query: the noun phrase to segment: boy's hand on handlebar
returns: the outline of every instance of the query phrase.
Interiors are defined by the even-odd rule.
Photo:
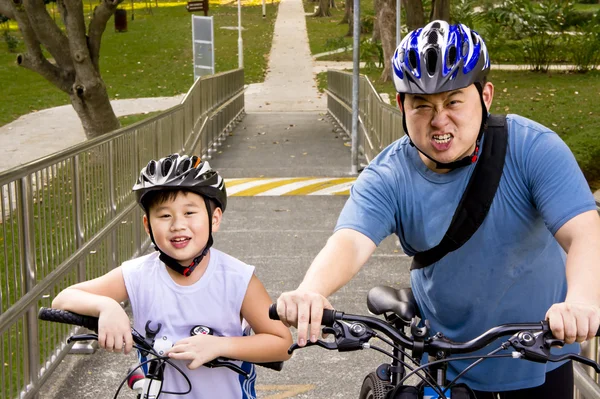
[[[553,305],[546,314],[546,318],[549,322],[550,328],[555,338],[562,340],[568,344],[575,342],[582,342],[594,338],[600,326],[600,307],[586,303],[580,302],[561,302]]]
[[[110,352],[119,352],[123,351],[126,355],[132,351],[133,342],[129,317],[120,305],[116,301],[107,302],[101,309],[98,319],[98,343],[100,347]]]
[[[223,338],[210,335],[205,335],[199,334],[197,335],[185,338],[175,343],[166,353],[170,358],[178,360],[186,360],[190,361],[187,367],[191,370],[195,369],[222,355],[221,345],[225,343]]]
[[[323,309],[334,309],[326,298],[315,292],[297,289],[298,290],[283,293],[277,300],[277,312],[281,321],[288,327],[293,326],[297,328],[298,334],[298,345],[302,347],[306,345],[308,337],[311,342],[316,342],[320,334]]]

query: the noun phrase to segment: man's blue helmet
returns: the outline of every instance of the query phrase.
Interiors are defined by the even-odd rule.
[[[414,30],[405,36],[392,57],[393,77],[396,90],[400,93],[419,94],[432,94],[450,91],[466,87],[474,83],[482,83],[490,70],[490,63],[489,56],[485,43],[478,33],[461,24],[451,25],[441,20],[435,20],[422,28]]]

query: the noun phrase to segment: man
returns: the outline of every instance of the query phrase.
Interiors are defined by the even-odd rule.
[[[508,115],[506,119],[508,142],[502,175],[490,209],[483,223],[466,243],[429,266],[411,271],[411,285],[423,317],[430,321],[432,332],[440,331],[454,341],[467,341],[495,325],[548,319],[554,335],[569,344],[593,338],[600,324],[600,222],[591,192],[572,154],[558,135],[541,125],[517,115]],[[295,291],[281,294],[276,308],[284,324],[297,325],[299,346],[316,340],[319,333],[322,308],[332,308],[326,298],[351,280],[386,236],[397,233],[405,253],[411,256],[436,246],[444,235],[481,154],[481,145],[486,138],[486,123],[495,88],[486,79],[490,66],[487,48],[479,35],[464,25],[450,25],[444,21],[435,21],[406,35],[393,56],[394,80],[406,135],[383,150],[360,175],[340,216],[334,233],[314,260],[303,281]],[[489,359],[466,373],[460,380],[479,392],[477,397],[528,398],[571,398],[573,387],[572,362],[542,364],[506,359]],[[453,379],[469,362],[449,362],[448,378]],[[578,344],[564,346],[560,351],[578,351]]]

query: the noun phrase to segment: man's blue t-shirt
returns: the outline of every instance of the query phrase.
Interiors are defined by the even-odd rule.
[[[467,341],[498,324],[541,321],[552,304],[563,301],[566,295],[565,254],[553,236],[566,221],[583,212],[596,209],[594,198],[571,152],[557,134],[537,123],[516,115],[507,115],[508,145],[503,174],[491,208],[483,223],[467,243],[431,266],[411,272],[411,285],[423,316],[430,321],[433,333],[440,331],[454,341]],[[427,168],[405,136],[384,149],[361,174],[352,188],[350,197],[339,217],[336,230],[349,228],[363,233],[377,245],[390,234],[396,233],[405,252],[409,256],[436,246],[444,235],[475,166],[462,167],[445,174],[438,174]],[[502,391],[542,385],[546,372],[556,368],[556,364],[540,364],[514,359],[488,359],[470,370],[461,380],[476,390]],[[452,379],[472,361],[449,362],[448,379]],[[569,345],[561,350],[578,351],[578,345]],[[479,352],[487,353],[498,347],[499,343]]]

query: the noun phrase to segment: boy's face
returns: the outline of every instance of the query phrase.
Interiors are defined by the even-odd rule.
[[[208,215],[204,199],[198,194],[179,192],[174,200],[169,200],[151,207],[149,213],[150,220],[144,215],[144,225],[148,234],[150,223],[156,244],[163,252],[175,259],[183,266],[189,266],[205,247],[208,240],[209,228]],[[212,220],[212,231],[215,232],[219,229],[222,213],[220,208],[216,208],[213,213]]]
[[[437,94],[427,95],[419,95],[407,94],[404,103],[404,110],[406,118],[407,128],[411,138],[417,147],[439,162],[448,163],[462,158],[471,154],[474,150],[481,123],[481,102],[477,88],[473,84],[465,88]],[[483,99],[488,111],[491,105],[493,96],[493,86],[488,81],[483,88]],[[424,163],[431,169],[436,171],[436,164],[423,155],[419,153]]]

